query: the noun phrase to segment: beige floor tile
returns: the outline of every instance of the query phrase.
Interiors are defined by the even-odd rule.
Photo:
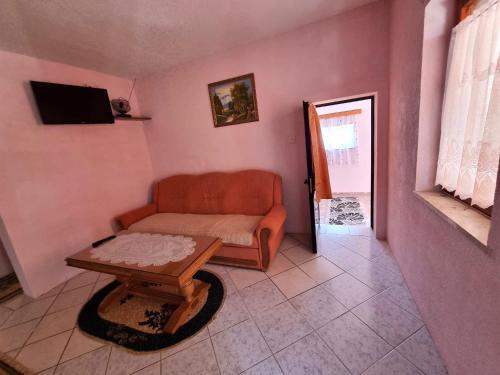
[[[50,337],[46,339],[24,347],[18,355],[17,360],[21,363],[34,371],[38,372],[47,369],[56,365],[65,346],[72,332],[68,331],[58,335]]]
[[[172,347],[166,349],[160,352],[162,360],[189,347],[199,342],[209,338],[209,333],[207,327],[205,327],[195,335],[187,339]]]
[[[3,307],[0,306],[0,326],[13,314],[13,310]]]
[[[66,284],[64,283],[61,284],[53,288],[49,291],[41,295],[38,299],[41,299],[54,296],[58,294],[62,291]]]
[[[263,272],[255,270],[240,268],[242,269],[235,269],[229,272],[229,274],[235,285],[237,289],[242,289],[253,284],[254,284],[267,278],[267,275]]]
[[[275,353],[279,351],[313,331],[312,327],[300,313],[288,302],[284,302],[263,312],[256,317],[255,321],[263,335],[272,352]]]
[[[85,354],[66,362],[59,364],[54,375],[104,375],[106,371],[106,368],[110,354],[111,347],[108,346]],[[129,372],[123,372],[126,374]]]
[[[106,374],[108,375],[129,374],[144,368],[156,362],[160,361],[161,357],[159,352],[147,353],[134,353],[123,349],[119,347],[113,347],[111,353]]]
[[[134,373],[134,375],[161,375],[161,362],[158,362]]]
[[[6,352],[22,347],[40,320],[41,319],[36,319],[31,321],[5,329],[0,331],[0,352]]]
[[[81,332],[78,328],[75,328],[72,333],[71,337],[69,341],[61,358],[61,362],[65,362],[81,355],[95,350],[105,345],[105,344],[97,340],[83,334]]]
[[[16,310],[23,306],[27,304],[35,301],[36,300],[28,296],[23,293],[22,293],[15,296],[4,302],[0,305],[0,308],[4,308],[3,307],[7,308],[11,310]]]
[[[309,260],[316,258],[320,254],[313,253],[311,249],[303,245],[299,245],[283,251],[283,254],[294,263],[297,265],[299,265]]]
[[[105,279],[99,281],[95,284],[91,293],[91,295],[93,295],[103,288],[109,284],[114,280],[112,279]]]
[[[318,284],[300,269],[296,267],[279,274],[271,278],[271,279],[281,291],[287,298],[291,298],[317,285]]]
[[[285,235],[282,241],[278,250],[279,251],[283,251],[294,246],[297,246],[299,243],[300,242],[288,235]]]
[[[2,328],[6,328],[32,320],[40,317],[44,315],[49,307],[52,303],[56,297],[50,297],[45,299],[27,304],[13,312],[5,322]]]
[[[88,285],[93,284],[98,280],[100,274],[96,272],[90,271],[86,271],[88,272],[83,272],[74,277],[67,282],[63,290],[63,292],[69,291],[84,286]]]
[[[66,292],[60,294],[49,309],[48,313],[52,313],[63,309],[81,304],[85,302],[89,296],[93,288],[93,285],[88,285],[83,287]]]
[[[314,280],[318,283],[322,283],[334,277],[339,275],[344,272],[344,271],[325,258],[321,256],[306,262],[300,265],[301,269]]]
[[[164,375],[179,374],[208,374],[218,375],[219,371],[213,348],[210,340],[208,339],[191,346],[189,349],[177,353],[169,357],[162,362],[163,372]]]
[[[280,253],[278,253],[273,260],[266,273],[269,277],[271,277],[282,272],[294,267],[296,265],[292,262],[286,257]]]
[[[73,307],[44,316],[40,323],[36,328],[27,343],[29,344],[65,331],[73,329],[76,323],[77,318],[82,305],[78,305]]]

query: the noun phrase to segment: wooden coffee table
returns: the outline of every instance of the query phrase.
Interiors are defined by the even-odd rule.
[[[128,294],[157,299],[179,305],[164,327],[164,331],[171,334],[175,333],[189,315],[208,294],[209,284],[193,279],[194,274],[222,247],[222,242],[219,238],[199,236],[191,236],[196,243],[195,252],[178,262],[171,262],[161,266],[148,266],[144,267],[122,263],[112,263],[91,257],[91,248],[85,249],[66,259],[66,263],[70,266],[113,275],[117,278],[121,285],[106,296],[99,306],[99,312],[103,312],[115,301]]]

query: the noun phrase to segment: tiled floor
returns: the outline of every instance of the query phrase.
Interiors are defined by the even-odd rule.
[[[441,375],[446,371],[395,262],[384,244],[373,239],[368,227],[328,228],[319,238],[319,254],[312,254],[308,249],[307,235],[291,235],[286,237],[275,261],[266,273],[211,265],[206,267],[219,273],[225,282],[228,295],[223,307],[214,320],[196,336],[176,347],[159,352],[146,354],[134,354],[89,338],[75,328],[77,313],[84,302],[97,290],[110,281],[106,275],[89,272],[83,273],[36,300],[21,296],[0,305],[0,349],[41,374],[140,374],[145,375],[188,374],[331,374],[399,375],[414,374]]]

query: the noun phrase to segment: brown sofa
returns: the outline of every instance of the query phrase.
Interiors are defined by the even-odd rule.
[[[284,234],[284,224],[286,217],[286,211],[282,204],[282,180],[280,176],[269,172],[257,170],[247,170],[228,173],[216,172],[197,175],[175,175],[156,182],[153,187],[153,203],[118,216],[117,220],[122,228],[134,232],[142,232],[191,235],[208,235],[222,237],[224,244],[223,248],[210,261],[214,263],[266,270],[277,252]]]

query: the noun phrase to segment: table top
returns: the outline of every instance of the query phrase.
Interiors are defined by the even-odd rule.
[[[195,251],[190,255],[178,262],[170,262],[164,265],[158,266],[151,265],[142,267],[136,264],[114,263],[96,258],[92,258],[91,247],[85,249],[67,258],[66,263],[70,266],[116,275],[130,276],[131,275],[154,275],[164,277],[178,278],[184,274],[193,274],[203,266],[210,258],[214,253],[222,247],[222,240],[218,238],[205,236],[189,236],[196,242]]]

